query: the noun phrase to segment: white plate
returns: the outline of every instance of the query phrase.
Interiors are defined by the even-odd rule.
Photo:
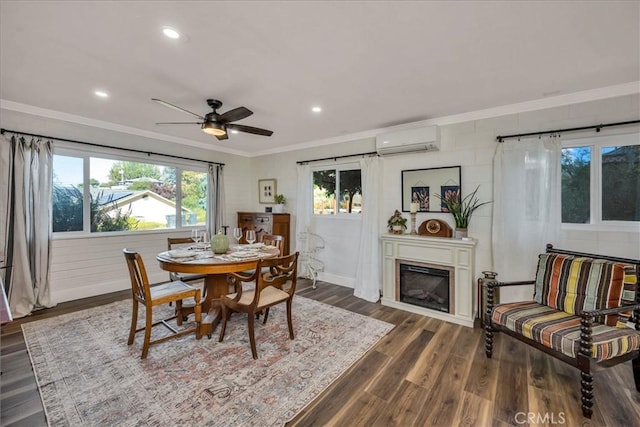
[[[173,258],[185,258],[192,257],[196,254],[187,250],[181,249],[183,250],[178,249],[174,250],[168,251],[169,256]]]
[[[265,244],[263,243],[256,243],[254,244],[248,245],[249,248],[258,249],[265,247]]]
[[[254,252],[235,252],[230,254],[231,257],[236,258],[242,259],[249,258],[257,258],[258,256],[258,254]]]

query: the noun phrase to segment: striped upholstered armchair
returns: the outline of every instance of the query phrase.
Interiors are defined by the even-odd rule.
[[[546,253],[540,255],[535,280],[522,282],[484,282],[487,289],[487,304],[485,328],[485,339],[486,357],[492,358],[494,332],[502,331],[579,369],[581,373],[582,412],[585,417],[591,418],[593,402],[593,377],[591,373],[591,361],[608,367],[631,359],[636,390],[640,391],[640,260],[626,259],[554,249],[548,244]],[[494,305],[493,296],[496,287],[533,284],[535,288],[533,300]]]

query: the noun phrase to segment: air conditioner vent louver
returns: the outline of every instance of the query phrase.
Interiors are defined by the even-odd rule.
[[[412,152],[429,151],[436,151],[440,149],[439,134],[439,129],[436,125],[420,128],[404,130],[378,135],[376,138],[376,147],[378,154],[383,155]]]

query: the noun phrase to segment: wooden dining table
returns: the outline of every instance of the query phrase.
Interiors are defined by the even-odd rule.
[[[272,258],[279,255],[279,249],[272,246],[248,245],[233,245],[231,250],[224,254],[215,254],[208,250],[202,250],[188,249],[194,256],[188,256],[183,252],[166,251],[159,253],[156,257],[162,270],[178,273],[193,274],[206,274],[204,282],[204,298],[201,303],[203,316],[200,327],[201,336],[206,334],[210,339],[216,326],[221,319],[221,312],[219,300],[221,296],[229,293],[229,285],[226,274],[255,269],[260,258]],[[256,256],[250,256],[253,252]]]

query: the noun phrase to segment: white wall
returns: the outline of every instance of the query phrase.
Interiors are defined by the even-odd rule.
[[[640,98],[637,94],[546,109],[448,125],[441,127],[441,149],[437,152],[413,153],[382,157],[383,175],[380,233],[386,232],[386,220],[397,209],[401,210],[401,170],[462,165],[462,187],[465,194],[480,185],[478,196],[481,201],[493,199],[493,157],[497,144],[495,136],[640,119]],[[253,158],[254,182],[261,178],[277,178],[279,191],[288,197],[287,210],[295,216],[296,161],[363,152],[376,151],[373,138],[359,141]],[[355,230],[360,222],[330,221],[334,218],[314,220],[316,231],[321,230],[327,242],[327,249],[318,256],[325,262],[325,271],[319,275],[322,279],[349,286],[353,283],[359,242]],[[629,231],[578,231],[563,228],[561,247],[568,249],[640,259],[640,224]],[[493,269],[491,250],[491,225],[492,205],[485,205],[475,212],[469,227],[469,235],[477,240],[475,276],[480,276],[480,271]],[[519,299],[532,296],[529,288],[503,292],[503,301]],[[417,225],[429,218],[439,218],[455,226],[451,214],[417,213]],[[638,132],[637,126],[604,129],[601,134]],[[574,138],[594,136],[592,131],[569,134]],[[533,264],[537,260],[522,260]]]
[[[285,211],[291,213],[291,251],[295,251],[296,245],[295,237],[298,233],[295,226],[296,218],[295,208],[297,201],[296,195],[297,189],[297,161],[301,161],[343,155],[375,151],[375,142],[372,138],[325,146],[293,151],[252,158],[252,167],[254,184],[251,190],[252,210],[264,211],[265,206],[258,203],[257,183],[258,179],[273,178],[277,179],[277,193],[286,195],[287,201]],[[353,287],[356,269],[356,256],[359,245],[361,222],[359,218],[316,217],[311,221],[311,230],[325,238],[325,248],[316,254],[317,258],[325,264],[325,271],[319,274],[320,279],[344,286]],[[334,164],[333,159],[321,162],[313,163],[313,166],[330,166]],[[358,158],[349,158],[351,163]]]
[[[492,159],[496,145],[495,136],[500,135],[637,119],[640,115],[640,98],[637,94],[619,97],[442,126],[440,151],[383,157],[383,177],[380,233],[386,232],[386,219],[401,206],[401,170],[462,165],[462,192],[468,192],[480,184],[479,200],[492,200]],[[277,191],[288,198],[286,210],[292,214],[291,236],[295,236],[296,174],[296,161],[374,151],[376,146],[372,138],[252,158],[248,158],[154,140],[3,110],[0,114],[0,127],[123,147],[131,147],[225,163],[226,211],[226,225],[235,226],[236,211],[264,211],[265,206],[258,203],[258,179],[277,178]],[[154,255],[165,246],[168,232],[147,232],[134,236],[109,236],[56,240],[53,245],[52,290],[54,300],[59,302],[129,288],[129,283],[121,249],[127,247],[140,250],[145,258],[151,281],[163,280],[167,275],[157,267]],[[314,221],[314,229],[326,238],[326,248],[320,255],[326,266],[320,278],[346,286],[353,286],[361,223],[357,220],[337,220],[333,218],[321,218]],[[563,230],[562,247],[569,249],[635,258],[640,258],[640,225],[629,232]],[[492,268],[491,249],[491,204],[479,209],[473,216],[469,229],[470,236],[478,240],[475,273]],[[417,216],[418,225],[428,218],[440,218],[454,225],[450,214],[422,213]],[[638,130],[637,126],[602,131],[626,133]],[[530,295],[530,291],[524,290],[505,297],[512,299]],[[572,138],[594,135],[589,133],[571,134]],[[292,241],[292,250],[297,245]]]

